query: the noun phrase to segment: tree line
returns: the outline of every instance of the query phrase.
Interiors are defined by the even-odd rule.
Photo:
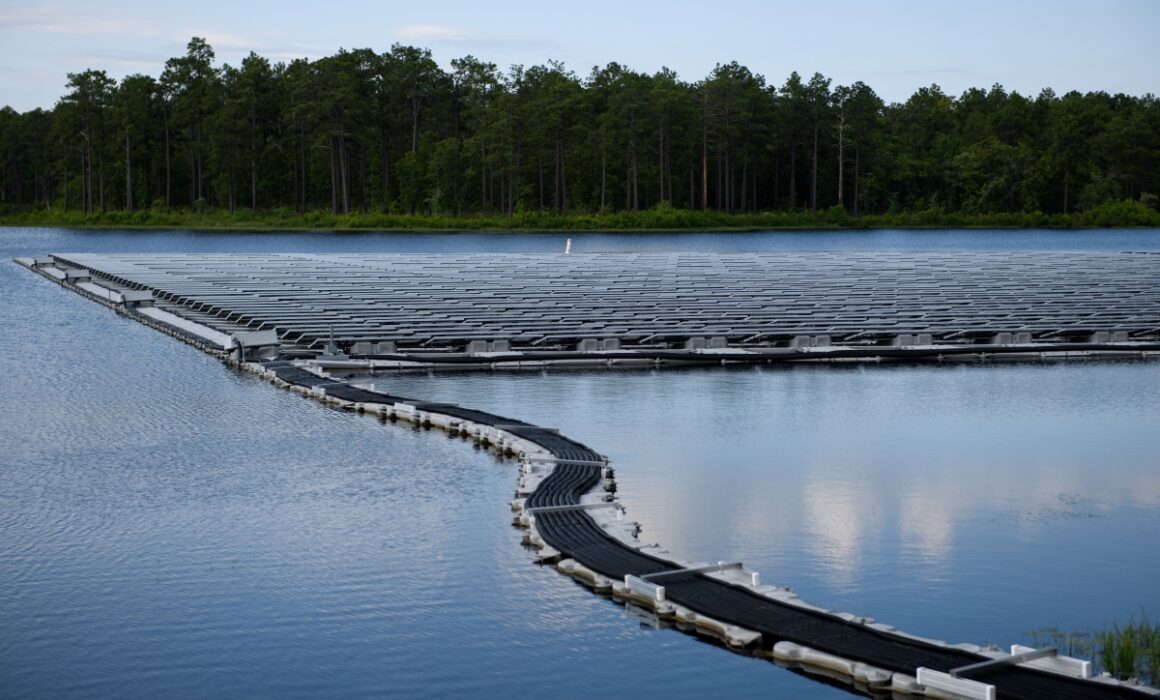
[[[841,210],[844,216],[933,210],[969,214],[1034,212],[1069,214],[1128,199],[1156,209],[1155,187],[1160,176],[1160,107],[1155,96],[1043,91],[1033,98],[995,86],[948,96],[936,85],[919,89],[904,102],[887,104],[867,84],[837,85],[817,72],[807,79],[794,72],[779,86],[737,63],[720,64],[703,80],[688,83],[666,68],[650,76],[612,62],[581,77],[557,62],[504,70],[468,55],[441,69],[427,49],[396,44],[383,54],[364,48],[282,64],[251,53],[237,66],[216,65],[213,47],[195,36],[183,56],[168,59],[158,78],[135,73],[117,83],[100,69],[69,74],[65,94],[51,110],[0,110],[0,203],[5,209],[74,212],[202,210],[465,215],[546,212],[563,215],[678,209],[730,213]]]

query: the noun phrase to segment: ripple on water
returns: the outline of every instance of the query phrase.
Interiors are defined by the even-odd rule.
[[[0,687],[11,697],[507,697],[537,683],[556,696],[650,694],[678,697],[729,696],[816,698],[847,697],[837,690],[646,624],[550,569],[531,565],[508,511],[516,471],[460,442],[330,410],[243,375],[151,329],[126,321],[13,265],[0,264],[0,296],[0,325],[15,342],[0,343],[0,468]],[[1145,556],[1160,533],[1160,482],[1155,471],[1156,367],[1110,365],[1040,367],[807,369],[803,371],[567,373],[375,378],[399,393],[475,406],[554,426],[612,456],[630,516],[644,522],[644,535],[688,558],[744,560],[770,581],[792,585],[812,601],[949,639],[1009,643],[1043,624],[1083,629],[1155,606],[1156,560]],[[3,257],[56,250],[383,250],[393,246],[556,246],[559,237],[307,237],[8,230],[0,242]],[[574,237],[574,247],[640,248],[656,238]],[[1011,513],[1054,510],[1106,516],[1018,520]]]

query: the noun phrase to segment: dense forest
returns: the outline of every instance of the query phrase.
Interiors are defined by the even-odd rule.
[[[736,63],[720,64],[704,79],[689,84],[667,69],[648,76],[612,62],[581,77],[556,62],[505,71],[468,55],[442,70],[428,50],[397,44],[384,54],[361,48],[314,60],[274,63],[252,52],[237,66],[215,64],[215,52],[203,39],[193,38],[185,55],[168,59],[158,78],[137,74],[116,82],[100,69],[68,74],[67,92],[51,110],[0,110],[0,214],[22,216],[146,222],[157,212],[221,212],[237,217],[358,217],[423,215],[437,217],[613,216],[632,212],[749,214],[804,213],[841,223],[868,216],[1014,215],[1013,221],[1069,221],[1073,214],[1117,207],[1126,223],[1156,221],[1156,187],[1160,182],[1160,106],[1156,97],[1101,93],[1024,96],[997,86],[949,96],[935,86],[920,88],[903,103],[886,104],[867,84],[834,85],[828,77],[793,73],[780,86]]]

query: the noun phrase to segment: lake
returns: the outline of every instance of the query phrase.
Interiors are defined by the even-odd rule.
[[[609,695],[835,698],[846,692],[644,621],[547,567],[536,567],[509,520],[517,469],[461,441],[336,411],[271,386],[5,262],[0,265],[0,325],[8,336],[0,348],[0,466],[0,695],[15,697],[495,697],[531,692],[550,697]],[[955,641],[1008,645],[1045,626],[1080,632],[1160,609],[1160,391],[1160,362],[809,366],[769,368],[376,375],[369,380],[394,393],[476,407],[556,428],[611,456],[622,502],[647,541],[658,541],[682,559],[738,560],[817,605],[874,617],[909,632]],[[2,257],[60,252],[563,252],[565,234],[193,233],[0,228]],[[985,250],[1160,250],[1160,230],[1119,231],[910,231],[725,234],[572,234],[572,251]]]

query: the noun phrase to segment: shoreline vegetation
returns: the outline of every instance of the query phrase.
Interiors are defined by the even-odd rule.
[[[1029,632],[1028,636],[1033,646],[1038,647],[1055,646],[1062,655],[1089,660],[1095,664],[1097,673],[1105,673],[1119,680],[1133,680],[1144,686],[1160,688],[1160,624],[1152,623],[1145,613],[1138,619],[1132,615],[1126,623],[1114,623],[1094,632],[1064,632],[1051,626]]]
[[[255,212],[206,208],[199,211],[186,208],[95,211],[87,214],[81,210],[33,209],[0,210],[0,226],[12,226],[145,229],[248,230],[423,231],[439,232],[472,231],[678,232],[683,231],[739,232],[768,230],[837,229],[869,230],[906,228],[929,229],[969,228],[1054,229],[1160,227],[1160,212],[1135,200],[1111,201],[1084,212],[1046,214],[1042,212],[971,214],[933,210],[852,216],[841,206],[817,212],[807,210],[736,213],[674,209],[663,205],[648,210],[581,214],[560,214],[549,211],[517,211],[512,215],[492,213],[456,215],[355,212],[340,214],[322,210],[299,213],[282,209]]]
[[[252,52],[237,65],[221,64],[205,38],[193,37],[184,54],[119,82],[99,67],[68,74],[64,93],[53,107],[23,112],[0,107],[0,223],[80,226],[375,230],[744,230],[791,228],[1159,226],[1160,98],[1102,92],[1024,95],[995,85],[950,96],[937,85],[920,87],[905,101],[887,103],[862,81],[840,86],[824,75],[793,72],[779,84],[736,62],[718,64],[706,77],[690,81],[665,68],[649,74],[613,62],[580,75],[557,61],[505,68],[468,55],[441,65],[428,49],[397,44],[384,51],[363,47],[313,59],[274,61]]]

